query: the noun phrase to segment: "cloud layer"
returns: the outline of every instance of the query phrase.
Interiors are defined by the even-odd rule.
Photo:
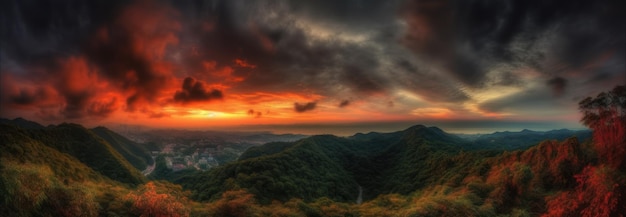
[[[114,117],[147,117],[216,116],[266,119],[290,117],[308,118],[303,112],[315,109],[317,118],[356,120],[371,117],[393,120],[440,118],[487,119],[496,117],[510,120],[523,119],[533,114],[570,121],[576,115],[576,100],[626,82],[626,31],[623,27],[624,1],[504,1],[500,2],[404,0],[378,1],[210,1],[61,1],[24,1],[10,0],[2,2],[0,46],[3,116],[28,116],[46,120],[87,119],[99,120]],[[550,111],[562,111],[563,116],[549,116]]]

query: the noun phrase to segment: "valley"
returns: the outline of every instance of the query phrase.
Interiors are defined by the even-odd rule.
[[[169,135],[161,131],[151,139],[155,133],[147,131],[142,143],[137,143],[105,128],[86,129],[78,125],[66,124],[55,126],[26,126],[18,120],[6,120],[2,121],[2,155],[4,192],[37,192],[34,188],[16,181],[21,179],[22,173],[12,175],[11,171],[22,170],[24,166],[36,168],[66,162],[64,167],[49,166],[53,172],[44,172],[40,169],[33,170],[33,174],[46,180],[59,180],[55,188],[72,189],[81,184],[83,190],[66,192],[71,195],[79,194],[97,202],[99,208],[91,208],[93,212],[115,212],[124,213],[126,208],[111,206],[118,201],[128,201],[127,195],[151,192],[173,199],[172,205],[180,206],[182,215],[210,215],[221,216],[226,213],[242,216],[282,212],[310,216],[333,216],[337,215],[376,216],[403,213],[407,215],[456,215],[485,216],[505,214],[528,215],[550,211],[556,192],[568,192],[579,182],[574,174],[585,173],[591,165],[597,165],[598,158],[593,149],[588,131],[509,132],[483,135],[468,140],[437,128],[417,125],[399,132],[358,134],[347,137],[324,135],[313,136],[234,133],[228,136],[219,136],[215,133],[176,131]],[[4,197],[6,205],[1,211],[6,214],[16,212],[21,203],[35,203],[29,213],[46,212],[64,207],[40,205],[56,196],[46,191],[44,198],[38,199],[26,197],[20,202]],[[100,157],[83,158],[86,146],[93,151],[96,144],[110,151],[113,161]],[[512,150],[506,145],[510,138],[522,138],[528,142],[543,140],[537,144],[521,146]],[[624,179],[624,172],[605,173],[614,177],[611,181],[618,183]],[[115,186],[116,192],[105,193],[98,185]],[[44,162],[36,153],[50,148]],[[119,167],[113,171],[105,166],[112,163],[129,166]],[[79,207],[78,213],[90,207]],[[488,138],[490,142],[480,142],[484,138]],[[66,204],[74,209],[77,204]]]

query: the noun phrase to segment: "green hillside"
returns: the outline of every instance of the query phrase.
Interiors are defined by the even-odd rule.
[[[381,133],[361,134],[348,138],[342,138],[328,135],[314,136],[291,143],[269,143],[262,146],[250,148],[241,156],[239,161],[215,169],[209,172],[177,180],[177,182],[194,191],[197,199],[204,200],[214,198],[228,189],[245,188],[263,201],[279,200],[284,201],[294,197],[310,200],[325,197],[338,201],[355,201],[361,186],[364,199],[370,199],[382,193],[408,193],[423,186],[445,177],[450,173],[446,170],[451,165],[433,166],[433,163],[451,161],[465,141],[455,136],[446,133],[435,127],[427,127],[419,125],[397,133]],[[466,158],[468,162],[484,155],[476,154]]]
[[[70,181],[84,181],[86,180],[101,181],[105,179],[103,175],[82,163],[76,158],[68,154],[46,145],[42,141],[33,139],[25,130],[10,126],[0,124],[0,144],[1,148],[0,157],[4,164],[10,162],[16,163],[46,165],[51,169],[53,173]]]
[[[350,172],[346,168],[351,162],[350,156],[345,153],[354,153],[356,146],[351,145],[350,140],[328,135],[323,136],[315,136],[295,142],[292,146],[279,153],[241,160],[212,170],[206,173],[178,180],[183,186],[195,190],[195,197],[201,200],[206,200],[217,197],[226,190],[241,188],[245,188],[255,195],[262,201],[269,202],[273,199],[285,201],[294,198],[301,198],[307,200],[323,197],[327,197],[340,201],[352,201],[358,193],[358,184]],[[270,147],[276,143],[270,143]]]
[[[4,126],[9,131],[16,131],[23,136],[13,138],[16,140],[5,141],[19,144],[20,143],[30,141],[35,141],[39,143],[75,158],[87,166],[107,177],[113,180],[135,185],[145,182],[145,179],[138,170],[133,167],[127,160],[104,140],[89,130],[79,125],[73,124],[62,124],[60,125],[37,129],[21,129],[16,127]]]
[[[153,164],[153,160],[149,151],[145,147],[122,136],[104,127],[97,127],[90,130],[103,139],[109,144],[118,152],[130,163],[136,168],[140,170],[145,170],[147,166]]]
[[[25,130],[12,126],[0,124],[0,174],[0,193],[1,197],[0,216],[97,216],[100,205],[96,195],[100,190],[105,189],[110,193],[117,191],[118,186],[124,186],[112,180],[82,163],[73,156],[46,145],[42,141],[34,139]],[[107,206],[108,201],[101,204]]]

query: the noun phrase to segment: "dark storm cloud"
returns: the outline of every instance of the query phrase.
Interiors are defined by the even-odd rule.
[[[247,78],[241,83],[237,84],[239,89],[292,90],[296,88],[311,88],[326,94],[332,94],[334,87],[345,86],[358,93],[382,92],[385,88],[385,78],[378,74],[378,57],[369,46],[370,42],[358,43],[349,43],[333,38],[318,39],[314,34],[315,29],[308,25],[317,25],[332,31],[351,32],[361,25],[371,29],[374,22],[387,25],[395,19],[395,11],[390,8],[396,4],[392,1],[386,3],[374,1],[358,1],[353,4],[334,1],[303,1],[299,2],[283,1],[258,1],[254,2],[236,1],[216,1],[193,4],[188,2],[175,2],[176,7],[193,17],[204,18],[184,21],[195,27],[187,37],[188,41],[199,41],[198,54],[185,58],[191,71],[198,71],[203,60],[216,60],[216,68],[231,66],[234,60],[243,59],[257,68],[235,68],[233,75]],[[211,26],[204,30],[201,26]],[[376,9],[365,11],[361,9]]]
[[[126,101],[126,110],[134,111],[141,100],[154,101],[159,92],[171,78],[168,73],[158,72],[154,67],[155,60],[153,56],[159,45],[154,43],[171,43],[171,39],[165,42],[158,41],[165,38],[165,34],[175,31],[169,21],[173,12],[155,2],[147,1],[136,2],[126,1],[24,1],[11,1],[3,1],[2,26],[1,42],[3,55],[0,60],[15,62],[17,66],[3,66],[3,70],[15,73],[25,73],[18,76],[35,78],[42,77],[56,81],[60,74],[66,73],[67,69],[62,68],[64,59],[84,58],[87,65],[98,73],[101,77],[129,95]],[[62,115],[68,118],[81,118],[87,115],[103,116],[112,112],[109,107],[102,105],[91,105],[95,92],[64,89],[69,81],[58,81],[55,85],[64,101],[64,107],[61,111]],[[158,32],[146,32],[158,24]],[[43,85],[46,81],[36,81]],[[44,70],[31,70],[41,68]]]
[[[316,108],[316,106],[317,102],[309,102],[301,104],[301,103],[296,102],[295,104],[294,102],[294,110],[299,113],[301,113],[305,112],[310,111]]]
[[[178,103],[222,98],[220,90],[208,90],[208,85],[221,84],[233,92],[311,92],[335,100],[408,91],[429,102],[465,102],[473,99],[473,91],[496,86],[532,87],[523,82],[561,78],[566,82],[547,82],[552,88],[567,87],[567,93],[582,93],[581,87],[596,89],[623,80],[626,30],[623,25],[625,1],[537,1],[427,0],[269,1],[214,0],[210,1],[136,1],[7,0],[0,3],[0,71],[31,80],[34,86],[47,84],[43,80],[55,80],[45,91],[34,88],[16,88],[7,99],[16,105],[32,105],[59,95],[58,108],[40,112],[47,117],[67,117],[104,116],[119,109],[142,111],[142,103],[156,103],[166,93]],[[64,83],[59,81],[61,60],[72,57],[82,58],[94,75],[121,94],[119,101],[98,101],[98,93],[88,89],[63,89]],[[165,90],[179,85],[174,82],[187,77],[191,81],[173,96]],[[539,78],[529,78],[519,71],[526,67],[540,73]],[[309,111],[316,103],[294,104],[294,110]],[[484,108],[496,110],[507,105],[493,101]],[[532,95],[522,99],[532,102]],[[222,77],[215,75],[224,70]],[[216,82],[210,84],[197,80]]]
[[[625,8],[624,1],[489,1],[428,1],[414,0],[407,3],[403,13],[408,25],[408,30],[403,42],[421,57],[439,62],[452,75],[462,83],[472,87],[480,87],[485,85],[489,68],[500,63],[505,63],[517,66],[531,66],[550,77],[555,74],[567,74],[561,71],[553,71],[554,67],[543,61],[548,56],[565,65],[564,70],[574,70],[584,66],[598,56],[619,47],[624,47],[625,28],[620,20],[626,19],[625,15],[619,8]],[[554,37],[545,45],[537,45],[544,39],[540,37]],[[618,50],[616,55],[624,56],[624,49]]]
[[[208,101],[218,99],[223,99],[223,93],[219,90],[215,89],[209,90],[205,87],[205,85],[202,81],[198,81],[190,77],[184,79],[182,86],[182,90],[176,92],[174,96],[174,100],[178,102],[182,102],[184,103],[191,102],[204,101]]]
[[[348,100],[345,100],[341,101],[339,105],[337,106],[341,108],[348,106],[349,104],[350,106],[350,101]]]
[[[565,91],[567,84],[567,80],[561,77],[554,77],[546,82],[546,83],[552,90],[554,96],[558,97],[562,96],[564,91]]]
[[[361,68],[362,67],[348,65],[344,69],[343,74],[344,72],[344,76],[346,83],[357,91],[365,93],[379,92],[385,89],[381,83],[383,82],[370,72],[365,69]]]
[[[46,99],[50,94],[46,92],[46,90],[42,88],[38,88],[35,90],[23,89],[19,90],[19,93],[13,94],[8,96],[10,100],[10,103],[18,105],[30,105],[34,104],[39,101]]]
[[[65,104],[63,109],[60,113],[65,117],[70,119],[79,118],[83,118],[85,114],[85,110],[89,105],[89,100],[93,97],[92,93],[85,91],[81,91],[79,92],[61,92],[65,99]]]
[[[116,16],[121,8],[129,2],[121,0],[103,1],[39,0],[8,0],[1,3],[0,12],[0,44],[5,53],[17,62],[27,64],[45,62],[55,58],[80,52],[80,46],[91,31],[103,24],[108,22]]]
[[[247,113],[250,116],[252,116],[256,118],[260,118],[263,114],[262,112],[253,110],[254,109],[249,109]]]
[[[87,109],[87,114],[91,116],[100,117],[106,117],[108,116],[117,110],[117,98],[113,98],[107,102],[93,102]]]

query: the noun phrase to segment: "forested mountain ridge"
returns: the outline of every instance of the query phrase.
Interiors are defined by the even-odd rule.
[[[194,192],[194,197],[200,200],[215,199],[223,192],[233,189],[245,188],[262,201],[280,200],[285,201],[294,197],[310,200],[325,197],[338,201],[355,201],[359,186],[363,188],[363,196],[365,200],[373,199],[382,194],[399,193],[404,195],[429,186],[450,183],[460,184],[468,175],[484,175],[489,172],[493,161],[508,155],[498,151],[463,151],[464,146],[469,142],[447,133],[438,128],[418,125],[402,131],[391,133],[380,133],[358,134],[345,138],[327,135],[310,137],[294,142],[269,143],[261,146],[251,148],[243,154],[239,161],[220,167],[208,172],[192,175],[176,181]],[[545,159],[537,156],[527,158],[529,164],[536,162],[547,163]],[[579,155],[580,153],[564,152],[557,156]],[[580,146],[577,140],[566,140],[576,146]],[[527,152],[537,152],[530,148]],[[550,147],[560,145],[551,143]],[[549,146],[543,143],[539,147]]]
[[[202,200],[215,199],[223,192],[230,189],[245,188],[262,200],[270,201],[274,199],[285,201],[295,197],[309,200],[322,197],[330,197],[337,200],[344,201],[351,200],[358,192],[358,184],[345,168],[349,161],[343,153],[351,153],[352,146],[342,144],[349,144],[349,140],[329,135],[314,136],[294,142],[291,146],[276,154],[263,155],[255,158],[244,159],[213,169],[208,172],[184,179],[179,182],[182,186],[194,190],[196,198]]]

